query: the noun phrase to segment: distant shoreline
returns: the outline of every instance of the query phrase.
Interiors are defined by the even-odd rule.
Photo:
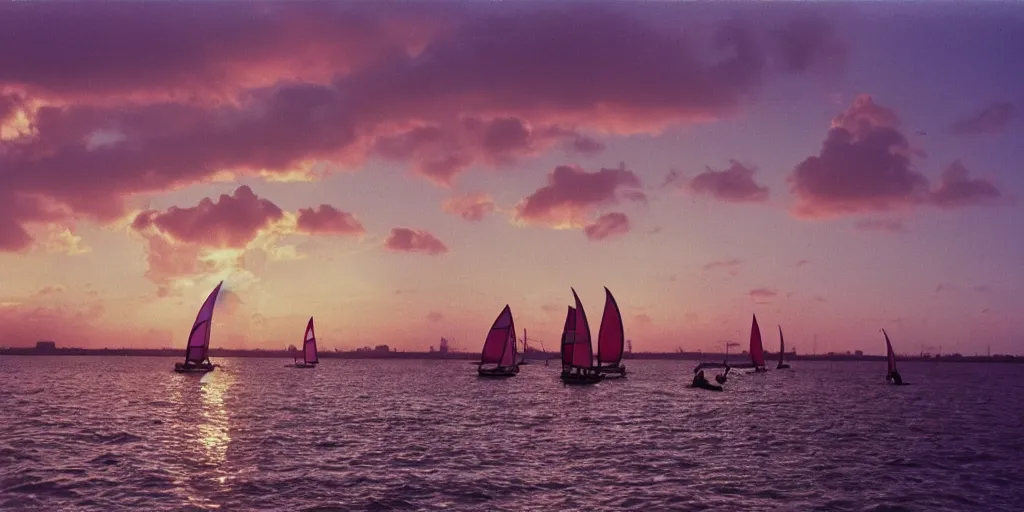
[[[183,349],[101,349],[67,348],[42,349],[34,347],[0,348],[0,356],[136,356],[183,357]],[[408,359],[451,360],[477,360],[480,354],[459,352],[413,352],[366,350],[353,351],[323,351],[317,355],[322,359]],[[900,361],[1006,363],[1024,363],[1024,357],[1011,355],[971,356],[954,354],[938,356],[929,355],[921,356],[897,355]],[[624,360],[682,360],[715,362],[724,360],[724,354],[716,354],[696,352],[673,352],[669,353],[635,352],[625,356]],[[272,350],[210,349],[210,356],[214,358],[223,357],[292,359],[292,353],[284,350]],[[886,357],[879,355],[863,355],[829,354],[807,355],[786,354],[786,361],[883,361]],[[558,360],[559,353],[531,351],[526,353],[526,360],[537,361],[548,359]],[[731,354],[732,361],[739,364],[748,362],[746,356],[741,354]],[[773,367],[779,355],[765,353],[769,368]]]

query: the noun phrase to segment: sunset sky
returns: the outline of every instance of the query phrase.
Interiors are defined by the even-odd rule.
[[[883,326],[899,351],[1024,353],[1024,167],[1024,6],[997,3],[647,3],[467,2],[333,5],[325,2],[5,3],[0,14],[0,346],[24,346],[46,338],[66,347],[183,347],[198,308],[219,280],[225,281],[213,323],[212,347],[277,348],[300,341],[307,317],[314,316],[322,350],[388,343],[403,350],[425,350],[445,335],[461,350],[478,351],[494,317],[510,303],[516,324],[553,351],[575,286],[597,333],[606,285],[622,307],[626,334],[636,351],[721,350],[723,339],[745,340],[756,312],[769,350],[778,350],[778,323],[797,352],[844,350],[884,353]]]

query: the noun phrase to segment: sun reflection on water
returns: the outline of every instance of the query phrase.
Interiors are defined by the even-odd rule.
[[[224,403],[224,398],[227,391],[233,383],[233,376],[224,372],[211,372],[204,375],[201,379],[201,400],[202,406],[201,413],[203,421],[198,425],[199,437],[199,442],[203,446],[205,458],[208,463],[219,465],[225,461],[227,449],[230,442],[229,427],[229,419]]]

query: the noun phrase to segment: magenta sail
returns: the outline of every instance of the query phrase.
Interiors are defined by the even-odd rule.
[[[759,368],[766,366],[760,330],[756,318],[754,314],[752,323],[750,339],[750,346],[749,351],[753,365]]]
[[[888,371],[890,374],[896,370],[896,362],[894,352],[887,334],[883,328],[883,333],[885,337],[887,350],[887,357]]]
[[[593,368],[593,357],[589,325],[583,308],[579,298],[574,289],[572,290],[574,297],[576,306],[575,331],[575,337],[573,345],[572,360],[572,366],[582,368]]]
[[[573,307],[569,306],[563,330],[561,348],[562,362],[563,366],[572,366],[573,348],[575,337],[576,310]]]
[[[313,317],[311,317],[308,322],[304,336],[303,347],[303,352],[304,362],[307,364],[314,364],[318,363],[316,340],[314,329]]]
[[[493,364],[502,365],[507,358],[505,353],[509,351],[509,340],[511,336],[513,348],[510,356],[514,358],[514,327],[510,307],[506,305],[494,322],[485,340],[481,358],[481,364]]]
[[[220,289],[223,283],[223,280],[215,287],[201,307],[190,333],[186,351],[186,362],[201,363],[205,361],[208,357],[212,320],[215,303]]]
[[[515,365],[517,353],[517,341],[516,332],[514,324],[514,319],[509,311],[509,325],[507,330],[506,341],[505,345],[499,365],[502,367],[510,367]]]
[[[616,366],[621,362],[625,342],[623,325],[620,311],[614,298],[610,291],[606,287],[606,302],[599,331],[597,355],[598,364]]]

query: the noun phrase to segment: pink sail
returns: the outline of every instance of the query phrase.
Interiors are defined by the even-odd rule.
[[[883,328],[883,333],[885,337],[887,350],[887,356],[888,372],[891,373],[896,370],[896,362],[894,352],[887,334]]]
[[[606,302],[599,330],[597,360],[599,365],[605,365],[618,366],[622,358],[625,340],[624,335],[624,329],[620,312],[617,303],[609,290],[605,287],[606,295]]]
[[[752,362],[756,367],[762,367],[766,366],[760,330],[756,318],[754,314],[752,323],[750,339],[750,346],[749,351]]]
[[[589,325],[582,305],[574,289],[572,290],[574,297],[576,306],[575,333],[575,337],[573,345],[572,362],[572,366],[583,368],[593,368],[593,357]]]
[[[515,364],[517,352],[517,341],[516,332],[514,324],[514,320],[509,309],[509,325],[507,331],[505,347],[500,361],[499,366],[508,367],[514,366]]]
[[[304,363],[318,363],[316,340],[314,329],[313,317],[311,317],[308,322],[304,336],[303,347]]]
[[[573,345],[575,340],[576,311],[573,307],[569,306],[563,330],[561,350],[562,360],[562,364],[566,366],[572,366]]]
[[[505,352],[507,351],[510,334],[514,337],[512,317],[510,307],[506,305],[494,322],[485,340],[481,358],[481,363],[486,364],[501,364],[505,359]]]
[[[210,294],[201,307],[190,333],[186,351],[186,362],[191,362],[200,363],[206,360],[208,356],[212,319],[216,299],[223,282],[220,282]]]

